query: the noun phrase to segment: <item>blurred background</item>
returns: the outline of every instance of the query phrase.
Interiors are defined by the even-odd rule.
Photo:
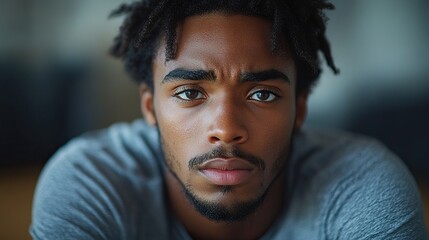
[[[35,183],[43,165],[56,149],[72,138],[86,131],[103,128],[119,121],[130,121],[140,117],[137,86],[126,75],[120,62],[109,57],[107,52],[118,29],[121,19],[106,20],[109,12],[121,3],[132,1],[44,0],[0,0],[0,229],[0,239],[29,239],[27,232],[31,214],[31,204]],[[424,201],[428,206],[429,166],[429,41],[429,0],[350,0],[346,1],[334,0],[337,9],[328,13],[329,20],[328,32],[335,60],[342,72],[336,77],[326,67],[319,84],[310,98],[309,114],[306,125],[321,128],[339,128],[377,137],[401,157],[418,180]]]

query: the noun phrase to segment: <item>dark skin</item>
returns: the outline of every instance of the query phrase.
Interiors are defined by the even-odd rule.
[[[192,237],[203,239],[256,239],[262,236],[273,223],[283,207],[285,188],[284,173],[293,131],[301,127],[306,115],[307,94],[303,92],[299,94],[295,93],[296,79],[296,68],[292,57],[287,50],[277,55],[271,54],[269,41],[271,25],[269,21],[256,17],[214,13],[186,18],[179,28],[177,55],[173,60],[165,61],[165,45],[162,41],[153,64],[154,80],[154,88],[152,93],[145,85],[141,85],[141,101],[142,111],[147,121],[159,128],[168,169],[165,174],[170,208]],[[183,191],[184,184],[200,199],[230,209],[236,204],[260,198],[265,192],[266,198],[256,210],[243,219],[233,222],[213,221],[199,213],[187,199]],[[261,168],[249,163],[246,159],[226,157],[214,160],[226,165],[220,169],[207,169],[201,166],[192,169],[188,167],[189,161],[196,156],[206,153],[219,146],[227,150],[238,149],[263,161],[265,167]],[[224,191],[226,185],[229,191]]]

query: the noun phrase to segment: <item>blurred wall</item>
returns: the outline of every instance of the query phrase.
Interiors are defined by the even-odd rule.
[[[322,77],[319,85],[310,100],[310,112],[307,124],[319,127],[341,128],[376,137],[397,153],[415,172],[419,171],[426,176],[429,169],[429,45],[429,1],[423,0],[380,0],[376,1],[364,0],[356,0],[342,1],[336,0],[335,4],[337,9],[329,14],[330,19],[328,29],[334,56],[341,71],[340,76],[333,76],[327,69]]]
[[[99,1],[32,0],[9,0],[0,2],[0,114],[0,165],[7,165],[40,161],[44,161],[60,146],[73,137],[85,131],[105,127],[117,121],[128,121],[139,117],[138,94],[136,86],[124,73],[120,62],[109,57],[108,50],[120,24],[120,19],[108,20],[107,17],[111,10],[119,5],[119,1],[103,1],[102,5]]]
[[[71,138],[85,131],[105,127],[117,121],[128,121],[140,117],[138,102],[138,88],[124,73],[120,62],[107,56],[107,51],[122,19],[107,20],[108,13],[122,1],[55,0],[3,0],[0,4],[0,140],[0,164],[12,164],[45,161],[55,149]],[[328,13],[329,20],[328,32],[335,60],[342,73],[336,77],[326,68],[319,84],[310,99],[307,125],[315,127],[341,128],[376,136],[397,152],[412,168],[429,170],[426,159],[429,154],[428,124],[429,80],[429,0],[351,0],[345,1],[335,0],[337,9]]]

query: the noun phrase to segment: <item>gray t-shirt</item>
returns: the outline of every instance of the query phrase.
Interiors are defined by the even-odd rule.
[[[72,141],[58,151],[46,165],[38,182],[33,205],[32,223],[30,230],[33,239],[123,239],[127,240],[140,239],[191,239],[185,229],[170,213],[166,204],[163,174],[163,162],[156,130],[148,125],[141,119],[129,124],[117,124],[105,130],[86,134]],[[287,239],[291,240],[332,239],[427,239],[428,235],[424,224],[422,206],[416,185],[408,170],[400,160],[377,141],[358,136],[340,132],[324,132],[305,129],[295,134],[288,183],[285,193],[287,203],[281,215],[261,239]]]

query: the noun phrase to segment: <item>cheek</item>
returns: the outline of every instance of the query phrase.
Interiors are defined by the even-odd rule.
[[[254,136],[258,137],[256,142],[261,148],[262,153],[266,158],[266,159],[273,168],[278,167],[276,162],[280,159],[286,160],[290,145],[291,137],[293,133],[295,118],[295,108],[292,106],[285,111],[278,111],[271,114],[262,122],[264,123],[259,125],[255,130]]]
[[[176,172],[176,174],[181,175],[183,171],[187,171],[187,162],[198,153],[196,149],[197,143],[200,142],[198,138],[202,133],[198,134],[198,125],[201,121],[190,111],[185,109],[180,109],[173,103],[168,103],[168,100],[159,100],[163,103],[155,107],[158,127],[160,129],[160,133],[164,141],[164,149],[171,166],[181,172]]]

